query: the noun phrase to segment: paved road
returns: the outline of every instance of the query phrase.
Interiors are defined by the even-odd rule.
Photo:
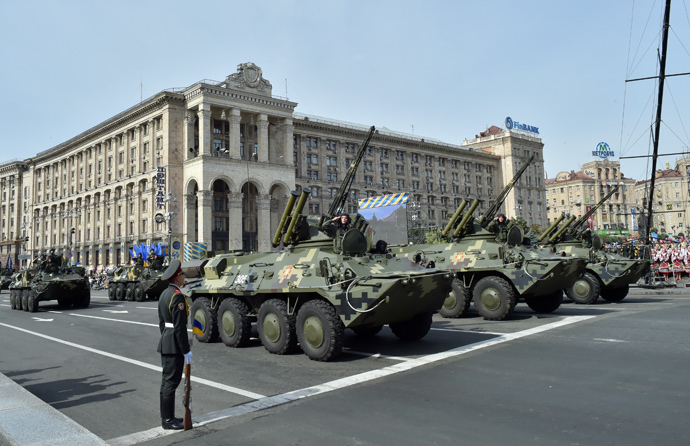
[[[162,431],[158,426],[159,357],[155,351],[159,335],[155,302],[109,302],[104,292],[94,292],[89,309],[65,310],[45,301],[36,314],[10,310],[7,291],[0,296],[0,372],[112,445],[224,444],[359,445],[475,444],[494,445],[690,444],[687,373],[690,356],[690,289],[649,293],[636,291],[619,304],[600,303],[592,306],[565,304],[552,315],[537,315],[521,303],[510,321],[486,322],[475,316],[454,320],[435,317],[431,333],[418,343],[402,343],[386,328],[371,342],[348,333],[345,352],[337,363],[318,363],[301,354],[272,356],[257,342],[245,349],[230,349],[221,344],[194,344],[193,381],[194,430],[186,432]]]

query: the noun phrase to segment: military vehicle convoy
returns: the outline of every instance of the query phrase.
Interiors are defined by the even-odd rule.
[[[309,219],[301,214],[311,190],[307,188],[291,194],[273,241],[273,247],[286,246],[281,252],[259,253],[233,253],[214,256],[203,268],[204,279],[191,290],[191,316],[197,339],[202,342],[212,342],[219,337],[229,347],[242,347],[249,343],[252,323],[256,328],[261,342],[268,351],[275,354],[285,354],[299,347],[311,360],[331,361],[341,353],[345,328],[362,335],[375,335],[385,325],[389,325],[394,334],[404,340],[416,340],[425,336],[430,329],[433,312],[440,308],[451,287],[449,271],[429,269],[389,254],[373,254],[369,252],[371,241],[366,220],[358,214],[350,224],[342,228],[334,220],[344,205],[357,168],[375,130],[371,127],[327,214],[318,219]]]
[[[589,260],[584,275],[565,289],[566,296],[577,304],[593,304],[600,296],[605,300],[611,302],[619,302],[627,296],[630,284],[638,281],[650,269],[650,260],[629,259],[613,253],[607,253],[602,250],[603,242],[598,235],[591,236],[589,228],[586,224],[589,217],[607,200],[619,190],[617,185],[607,194],[589,211],[578,219],[572,215],[559,229],[554,232],[555,227],[565,218],[561,217],[542,233],[539,240],[544,242],[550,234],[554,233],[547,239],[552,251],[560,255],[569,257],[576,256],[580,257],[587,256]]]
[[[488,229],[507,195],[533,159],[533,155],[520,169],[487,211],[475,221],[473,214],[479,204],[479,200],[474,200],[466,213],[461,214],[469,202],[464,199],[441,234],[448,243],[403,246],[390,248],[393,253],[419,263],[433,265],[439,268],[449,269],[454,275],[452,289],[439,312],[444,317],[456,318],[466,314],[472,301],[477,312],[486,320],[504,320],[511,314],[519,300],[523,299],[532,310],[542,313],[550,313],[559,308],[563,299],[563,284],[571,285],[583,274],[586,262],[585,258],[570,257],[562,258],[545,250],[523,245],[524,233],[521,227],[517,226],[499,228],[498,235]]]
[[[12,280],[11,279],[13,272],[8,268],[0,268],[0,290],[4,290],[9,289],[9,286]]]
[[[148,299],[158,300],[159,296],[167,287],[167,282],[161,281],[160,278],[164,270],[161,265],[157,264],[153,266],[136,265],[122,266],[108,273],[108,296],[111,301],[133,301],[142,302]]]
[[[57,264],[44,264],[39,267],[24,270],[14,275],[10,288],[10,305],[12,309],[34,312],[38,311],[39,302],[44,301],[57,300],[59,305],[64,307],[71,306],[78,308],[87,308],[90,304],[90,289],[88,280],[85,276],[84,267],[69,267],[65,268]]]

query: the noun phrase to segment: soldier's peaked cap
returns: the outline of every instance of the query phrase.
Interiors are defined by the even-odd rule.
[[[170,264],[163,273],[161,277],[161,281],[162,280],[168,281],[182,272],[180,259],[174,259]]]

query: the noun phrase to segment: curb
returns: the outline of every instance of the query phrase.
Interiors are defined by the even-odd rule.
[[[71,445],[99,446],[108,445],[105,441],[49,405],[4,375],[0,373],[0,426],[0,446],[66,446]]]

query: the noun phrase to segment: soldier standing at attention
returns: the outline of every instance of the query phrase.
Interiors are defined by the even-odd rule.
[[[179,260],[173,260],[161,276],[161,280],[168,280],[170,285],[160,296],[158,307],[159,324],[161,335],[157,350],[161,354],[162,368],[162,380],[160,392],[160,410],[163,429],[180,429],[184,428],[183,419],[174,417],[175,409],[175,392],[181,381],[184,364],[191,363],[192,354],[187,336],[187,321],[189,314],[187,301],[180,288],[184,285],[185,275]]]

